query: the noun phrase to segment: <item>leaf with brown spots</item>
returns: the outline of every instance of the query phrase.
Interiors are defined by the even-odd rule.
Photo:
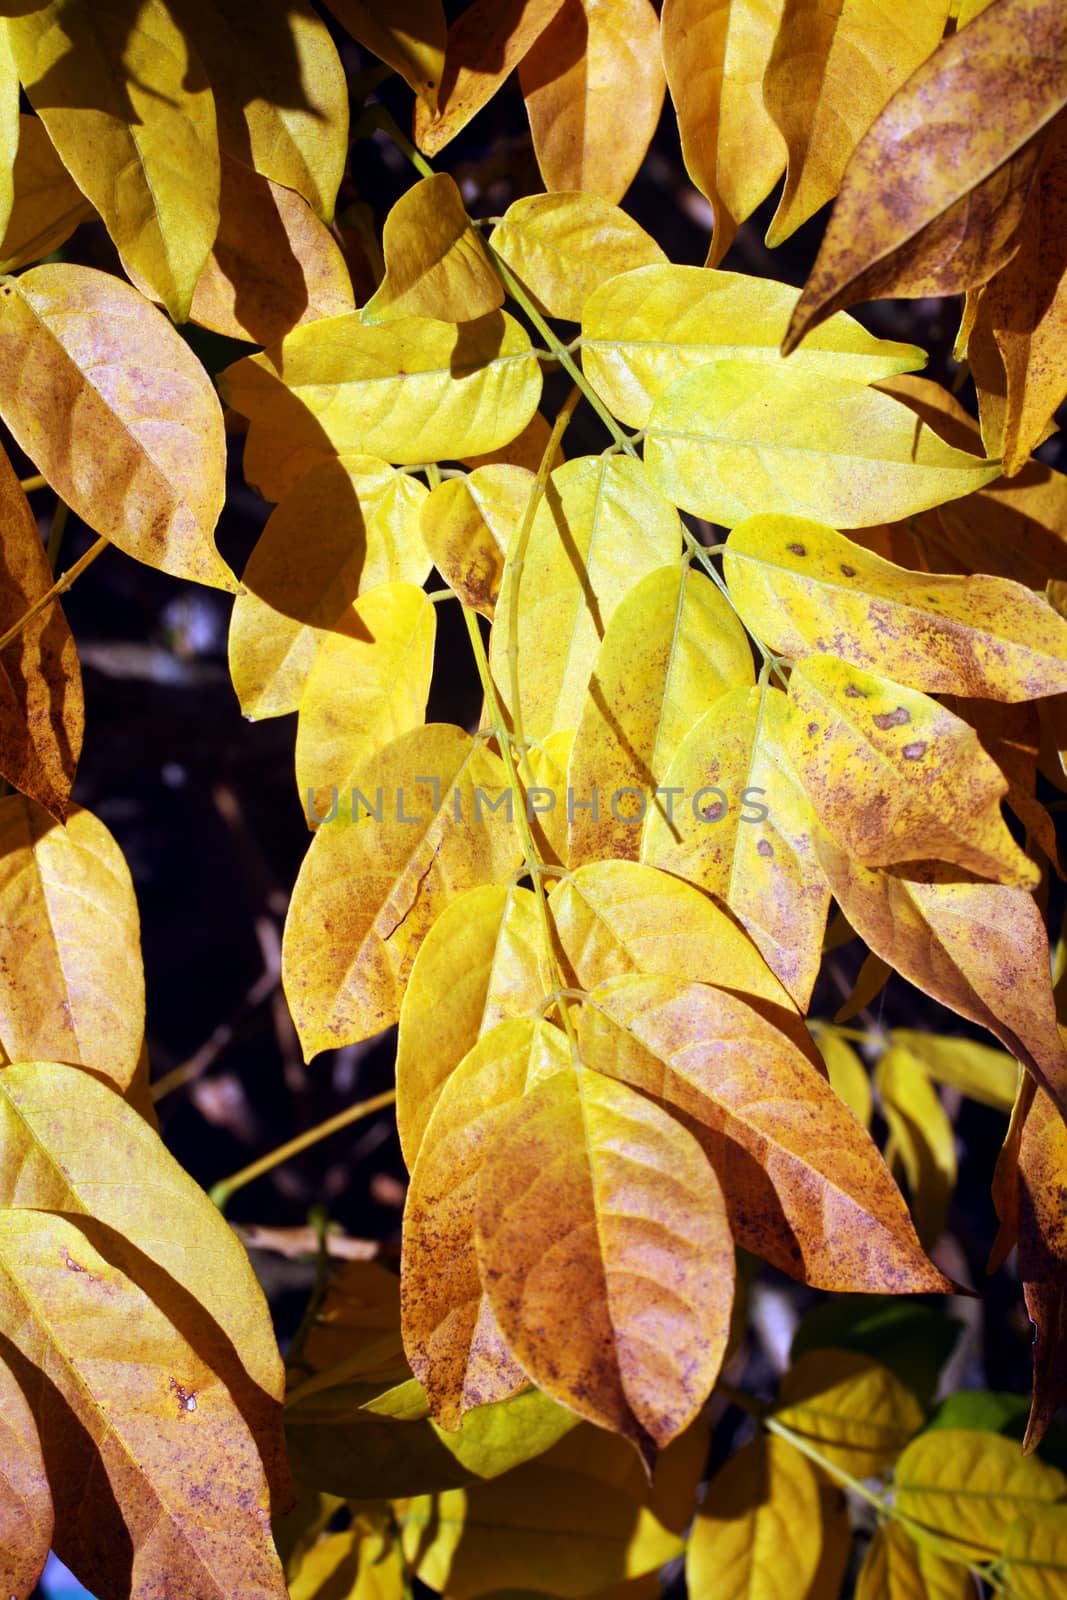
[[[711,1391],[727,1346],[734,1281],[733,1243],[718,1182],[696,1139],[673,1117],[625,1084],[575,1062],[532,1089],[513,1106],[482,1166],[478,1184],[476,1244],[481,1281],[507,1345],[538,1387],[582,1416],[631,1440],[651,1468],[657,1454],[693,1420]]]
[[[999,810],[1008,784],[970,726],[928,697],[824,654],[798,662],[790,678],[785,745],[822,825],[861,865],[880,866],[934,858],[1010,885],[1033,887],[1040,871],[1013,841]]]
[[[1059,0],[1002,0],[949,38],[898,89],[862,139],[846,169],[832,217],[782,348],[786,354],[831,313],[856,302],[890,296],[920,297],[956,293],[988,280],[1011,258],[1019,244],[1018,229],[1042,153],[1042,135],[1067,100],[1067,14]]]
[[[448,479],[436,486],[423,504],[419,520],[423,541],[440,573],[464,603],[492,619],[500,590],[506,554],[513,534],[521,524],[534,483],[534,474],[519,465],[496,464],[479,467],[465,477]]]
[[[35,1590],[51,1546],[54,1520],[53,1507],[35,1420],[25,1397],[8,1366],[0,1360],[0,1585],[9,1600],[28,1600]]]
[[[814,1065],[775,1027],[741,999],[706,986],[663,977],[625,977],[600,983],[582,1013],[580,1041],[585,1061],[664,1103],[699,1133],[721,1182],[737,1243],[815,1287],[868,1292],[944,1292],[947,1282],[922,1253],[901,1195],[873,1142]]]
[[[737,525],[730,533],[724,557],[724,573],[741,618],[768,646],[794,658],[822,651],[930,694],[946,692],[1001,701],[1023,701],[1067,690],[1067,624],[1047,601],[1019,583],[983,575],[968,577],[909,571],[885,560],[826,525],[797,517],[756,515]]]

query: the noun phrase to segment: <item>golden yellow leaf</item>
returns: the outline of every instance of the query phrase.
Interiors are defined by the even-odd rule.
[[[447,27],[441,0],[398,0],[388,6],[388,16],[381,15],[382,8],[364,0],[328,0],[329,8],[351,35],[401,76],[424,104],[431,116],[436,113],[447,40]]]
[[[130,1593],[151,1592],[163,1571],[171,1585],[210,1600],[229,1600],[238,1592],[286,1600],[285,1581],[270,1539],[268,1489],[254,1440],[226,1378],[214,1365],[226,1343],[198,1317],[191,1328],[188,1311],[157,1271],[155,1284],[168,1295],[172,1314],[148,1291],[152,1264],[108,1231],[105,1257],[89,1236],[95,1229],[50,1211],[14,1208],[0,1211],[0,1325],[21,1382],[31,1392],[56,1509],[55,1550],[96,1593],[115,1593],[116,1557],[124,1564]]]
[[[454,1600],[518,1589],[579,1600],[652,1571],[681,1553],[683,1542],[625,1490],[591,1472],[570,1470],[537,1460],[496,1481],[403,1502],[397,1509],[404,1555],[421,1580]]]
[[[495,884],[471,889],[444,908],[418,951],[400,1009],[396,1067],[398,1135],[409,1170],[413,1167],[426,1124],[448,1077],[479,1039],[506,1019],[535,1015],[553,981],[546,957],[541,922],[531,890]],[[433,1049],[427,1049],[426,1037],[433,1038]]]
[[[923,1425],[923,1409],[913,1394],[886,1366],[854,1351],[835,1349],[818,1349],[805,1352],[790,1367],[783,1377],[775,1415],[782,1423],[810,1443],[830,1462],[861,1480],[891,1467],[904,1447]]]
[[[817,258],[782,347],[787,353],[824,317],[848,304],[892,295],[912,297],[956,293],[987,280],[1015,253],[1018,226],[1041,152],[1040,135],[1067,99],[1067,18],[1057,0],[1005,0],[947,38],[895,93],[864,136],[849,163]],[[1028,87],[1025,95],[1012,92],[1021,73]]]
[[[582,1011],[580,1039],[584,1060],[602,1072],[621,1077],[706,1129],[703,1140],[721,1175],[732,1227],[739,1244],[813,1286],[867,1292],[944,1292],[946,1281],[922,1253],[902,1198],[872,1141],[818,1070],[782,1032],[737,996],[701,984],[654,976],[626,976],[601,982]]]
[[[525,806],[531,823],[532,838],[539,857],[544,863],[562,865],[567,862],[568,821],[566,804],[560,805],[561,796],[565,800],[570,754],[575,730],[558,730],[528,749],[527,756],[534,783],[527,785],[520,774]]]
[[[971,1099],[1005,1112],[1010,1112],[1017,1086],[1018,1066],[1014,1059],[1003,1051],[968,1039],[929,1034],[905,1029],[893,1029],[889,1037],[891,1045],[900,1047],[923,1064],[933,1078],[960,1091]]]
[[[195,284],[210,251],[219,223],[219,157],[214,99],[195,48],[162,0],[119,0],[105,7],[82,0],[52,0],[8,18],[4,25],[21,80],[65,166],[104,221],[122,260],[148,284],[176,322],[187,318]]]
[[[300,700],[295,757],[298,792],[310,826],[317,827],[340,805],[348,802],[369,761],[391,740],[423,723],[432,674],[436,629],[436,610],[422,589],[401,580],[368,590],[336,621],[319,646]]]
[[[528,113],[536,158],[546,189],[554,191],[584,191],[617,203],[622,198],[643,162],[658,122],[666,85],[660,49],[659,19],[649,0],[566,0],[520,62],[519,79]]]
[[[0,1361],[0,1583],[11,1600],[27,1600],[34,1593],[51,1546],[54,1522],[52,1501],[33,1414],[9,1367]]]
[[[463,602],[492,619],[501,584],[506,553],[514,531],[521,524],[534,483],[534,475],[524,467],[504,464],[480,466],[465,477],[445,480],[431,491],[419,517],[422,538],[439,571]]]
[[[749,641],[728,603],[707,577],[682,562],[651,572],[626,595],[610,620],[598,653],[571,752],[567,781],[575,796],[597,796],[603,811],[575,810],[569,825],[568,864],[618,857],[636,860],[640,854],[642,819],[662,816],[665,800],[658,794],[673,757],[693,722],[727,690],[754,682]]]
[[[476,1241],[480,1278],[507,1345],[540,1389],[588,1420],[630,1438],[651,1467],[657,1453],[693,1420],[712,1388],[728,1341],[735,1254],[718,1181],[693,1135],[643,1095],[576,1062],[525,1093],[496,1131],[478,1178]]]
[[[691,1520],[701,1482],[705,1478],[710,1444],[710,1427],[706,1409],[658,1456],[650,1479],[644,1464],[625,1438],[580,1421],[545,1453],[541,1463],[623,1490],[635,1503],[647,1506],[662,1524],[672,1532],[683,1536]]]
[[[250,438],[261,428],[270,436],[287,435],[287,450],[376,454],[399,465],[487,452],[511,440],[526,426],[540,398],[541,372],[526,332],[508,314],[497,312],[460,324],[406,316],[382,325],[366,326],[357,314],[323,319],[295,330],[270,351],[240,360],[220,375],[226,400],[250,421]]]
[[[647,425],[654,403],[681,375],[711,363],[739,357],[761,364],[761,383],[777,382],[780,374],[810,373],[821,381],[838,375],[866,384],[924,364],[925,354],[915,346],[877,339],[847,315],[834,319],[798,351],[788,367],[782,365],[777,351],[799,294],[796,288],[767,279],[669,263],[637,268],[610,280],[591,294],[582,311],[582,357],[585,373],[613,413],[630,426],[641,428]]]
[[[230,672],[244,715],[254,719],[297,710],[317,652],[330,630],[362,593],[395,581],[421,585],[431,564],[418,536],[419,514],[428,492],[421,482],[373,456],[344,455],[323,461],[295,483],[269,519],[242,575],[242,590],[234,604],[229,635]]]
[[[903,977],[971,1021],[989,1029],[1067,1111],[1067,1055],[1057,1029],[1047,936],[1041,915],[1028,892],[996,884],[962,881],[958,869],[901,868],[882,870],[862,867],[820,830],[816,835],[817,852],[835,898],[858,935]]]
[[[894,1499],[899,1511],[960,1547],[962,1559],[987,1561],[1001,1554],[1009,1528],[1018,1516],[1038,1512],[1067,1496],[1067,1477],[1054,1466],[1021,1454],[1017,1441],[995,1433],[953,1429],[938,1429],[919,1435],[902,1453],[894,1474]]]
[[[597,194],[577,190],[527,196],[513,202],[490,235],[490,243],[528,293],[536,306],[550,317],[580,321],[585,303],[594,289],[620,273],[651,264],[666,264],[666,257],[656,241],[625,212]]]
[[[415,107],[414,141],[429,157],[437,154],[495,94],[566,0],[473,0],[448,29],[444,69],[439,87],[436,116],[422,98]]]
[[[348,270],[336,240],[301,196],[224,154],[222,158],[221,221],[214,245],[195,287],[189,320],[226,336],[265,345],[276,342],[300,324],[353,311],[354,299]]]
[[[89,812],[73,807],[64,829],[32,801],[11,794],[0,799],[0,970],[0,1042],[8,1060],[53,1059],[89,1067],[122,1089],[130,1082],[137,1063],[144,1029],[144,987],[137,906],[126,862],[108,830]]]
[[[831,1086],[865,1128],[870,1128],[873,1105],[870,1078],[866,1068],[854,1048],[831,1028],[820,1028],[817,1037],[818,1048],[825,1062]]]
[[[796,517],[755,515],[731,530],[724,559],[724,573],[741,618],[764,642],[785,655],[800,657],[820,650],[928,693],[947,692],[1014,702],[1067,690],[1067,624],[1042,596],[1007,578],[945,575],[902,569],[823,524]]]
[[[973,491],[999,475],[1000,465],[949,447],[900,403],[856,381],[780,363],[748,359],[716,361],[675,380],[655,402],[647,423],[645,459],[652,482],[680,508],[729,527],[756,513],[791,514],[848,528],[895,520]]]
[[[0,407],[6,425],[58,494],[90,526],[133,557],[170,574],[234,592],[238,584],[211,542],[225,493],[225,442],[221,410],[208,373],[162,314],[115,276],[80,266],[57,264],[34,267],[0,288],[0,362],[6,375]]]
[[[503,465],[520,466],[534,473],[538,471],[550,438],[551,427],[541,412],[535,411],[527,424],[515,438],[497,449],[482,454],[476,453],[462,457],[464,465],[473,470],[486,465]],[[555,468],[562,465],[566,457],[558,446],[552,464]]]
[[[0,272],[9,273],[45,256],[65,242],[78,224],[94,215],[93,209],[64,167],[39,118],[24,114],[20,119],[20,133],[12,178],[14,191],[13,204],[6,228],[0,238]],[[0,51],[5,36],[0,30]]]
[[[761,1433],[738,1450],[712,1479],[693,1526],[686,1554],[686,1578],[689,1595],[698,1600],[768,1600],[777,1593],[807,1600],[819,1563],[823,1537],[819,1484],[813,1468],[798,1450],[781,1438]]]
[[[661,809],[649,812],[641,847],[642,860],[684,878],[724,901],[742,924],[798,1007],[805,1009],[820,966],[829,895],[810,837],[814,818],[810,802],[793,770],[784,741],[787,705],[782,691],[764,684],[759,687],[732,689],[695,721],[683,739],[661,784],[666,794],[675,796],[673,815]]]
[[[361,322],[375,324],[407,316],[425,317],[461,323],[487,315],[502,306],[505,292],[467,215],[462,196],[453,178],[443,173],[424,178],[405,191],[384,220],[383,247],[386,270],[385,278],[360,311]]]
[[[890,1137],[885,1152],[892,1168],[903,1169],[917,1233],[928,1249],[935,1244],[945,1226],[948,1207],[958,1179],[954,1129],[922,1063],[900,1045],[891,1045],[877,1063],[875,1082]]]
[[[6,30],[0,27],[0,241],[5,237],[15,196],[14,170],[20,138],[19,87],[18,71]]]
[[[738,227],[768,195],[785,167],[785,143],[763,100],[762,81],[785,2],[779,0],[664,0],[661,24],[664,65],[677,117],[684,161],[691,180],[712,204],[715,230],[706,265],[715,267],[728,250]]]
[[[835,1014],[833,1020],[836,1025],[847,1023],[856,1017],[879,997],[893,974],[892,969],[873,952],[868,951],[846,1001]]]
[[[424,1386],[433,1416],[444,1427],[455,1427],[470,1408],[505,1398],[527,1384],[527,1376],[506,1345],[480,1280],[474,1238],[479,1175],[512,1106],[540,1082],[570,1067],[571,1051],[565,1032],[544,1022],[525,1017],[503,1022],[484,1033],[444,1083],[418,1150],[405,1205],[401,1278],[404,1346],[413,1370]]]
[[[767,246],[777,247],[836,194],[854,149],[891,96],[938,46],[949,16],[949,0],[912,0],[905,10],[887,9],[876,0],[793,0],[785,8],[763,80],[765,106],[784,137],[789,154],[784,192],[767,232]]]
[[[65,817],[82,741],[84,713],[80,668],[76,646],[59,603],[50,605],[28,623],[0,656],[3,690],[0,700],[0,773],[15,788],[37,802],[60,822]],[[37,522],[7,455],[0,449],[0,633],[12,626],[52,587],[53,575],[43,548]]]
[[[354,1524],[350,1529],[327,1535],[305,1553],[295,1577],[289,1583],[289,1600],[404,1600],[407,1591],[406,1574],[398,1547]]]
[[[504,806],[508,793],[501,759],[457,727],[430,723],[396,739],[364,770],[361,800],[315,833],[294,887],[283,940],[282,971],[287,1000],[307,1059],[326,1048],[367,1038],[395,1022],[418,947],[444,905],[468,888],[506,878],[522,858],[517,834]]]
[[[230,156],[255,169],[266,178],[301,195],[325,222],[331,221],[348,150],[348,93],[344,70],[326,24],[306,0],[195,0],[181,0],[181,14],[206,68],[215,96],[220,146]]]
[[[966,1567],[916,1543],[898,1522],[887,1520],[877,1528],[857,1577],[856,1600],[973,1600],[974,1580]]]
[[[794,667],[789,684],[789,711],[784,734],[786,749],[823,827],[863,866],[883,866],[926,859],[942,860],[1011,885],[1032,888],[1040,872],[1010,836],[999,807],[1008,785],[996,763],[985,753],[973,728],[931,698],[826,655],[810,656]]]
[[[599,644],[616,606],[637,582],[657,567],[680,559],[682,526],[675,510],[653,485],[641,462],[623,455],[575,458],[552,473],[533,519],[522,568],[517,633],[521,671],[519,679],[524,733],[533,738],[576,727]],[[506,564],[492,635],[490,658],[497,689],[503,704],[511,710],[512,681],[508,653],[517,573]]]
[[[1029,1510],[1009,1525],[1002,1552],[1003,1571],[1011,1600],[1062,1600],[1067,1588],[1067,1538],[1062,1507]]]

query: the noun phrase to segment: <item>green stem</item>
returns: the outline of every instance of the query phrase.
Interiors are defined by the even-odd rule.
[[[275,1149],[229,1177],[218,1181],[210,1191],[210,1198],[220,1211],[224,1211],[232,1195],[269,1171],[325,1138],[394,1103],[397,1093],[392,1089],[355,1104]]]
[[[325,1207],[318,1205],[311,1208],[307,1219],[315,1231],[318,1247],[315,1280],[301,1320],[291,1342],[286,1358],[286,1366],[291,1368],[300,1365],[304,1346],[314,1323],[328,1285],[330,1264],[327,1242],[328,1214]]]

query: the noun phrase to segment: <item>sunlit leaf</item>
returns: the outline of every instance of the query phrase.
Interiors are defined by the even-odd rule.
[[[15,180],[13,171],[20,139],[19,92],[18,70],[6,29],[0,28],[0,241],[5,237],[15,196]]]
[[[666,87],[660,47],[659,19],[649,0],[566,0],[519,64],[519,79],[528,113],[536,158],[546,189],[557,191],[584,191],[616,202],[622,198],[643,162],[656,129]]]
[[[459,189],[451,176],[442,173],[423,179],[402,194],[385,219],[382,243],[387,274],[375,293],[359,312],[361,320],[368,325],[411,315],[464,323],[496,311],[504,302],[504,290],[467,215]]]
[[[137,559],[173,575],[233,591],[238,585],[211,542],[225,492],[225,446],[221,409],[206,370],[160,312],[115,276],[80,266],[57,264],[36,266],[0,288],[0,362],[6,375],[0,405],[3,421],[58,494],[91,528]]]
[[[7,37],[25,90],[71,175],[102,217],[121,257],[153,290],[176,322],[186,320],[197,279],[211,248],[219,222],[219,155],[213,94],[191,41],[162,0],[116,0],[105,7],[86,0],[50,0],[6,18]]]
[[[522,197],[513,202],[492,232],[489,241],[537,305],[549,316],[579,321],[590,293],[615,275],[651,264],[666,264],[666,256],[652,237],[622,210],[597,194],[576,190]]]
[[[1018,1516],[1038,1511],[1067,1495],[1067,1478],[1057,1469],[1033,1457],[1021,1456],[1017,1442],[995,1434],[944,1429],[918,1435],[903,1451],[894,1474],[895,1503],[901,1513],[960,1546],[962,1559],[989,1560],[1000,1553],[1009,1528]]]
[[[780,0],[669,0],[664,0],[661,23],[663,56],[668,83],[676,111],[684,161],[690,178],[711,203],[716,227],[707,264],[715,267],[725,254],[739,226],[767,196],[785,167],[786,153],[782,137],[763,101],[762,80],[785,3]]]
[[[891,295],[922,296],[956,293],[987,280],[1011,257],[1018,245],[1017,230],[1041,153],[1039,136],[1067,100],[1067,14],[1048,0],[1003,0],[946,40],[898,89],[861,141],[845,172],[837,202],[783,348],[788,351],[828,314],[852,303]],[[1028,84],[1025,95],[1014,92],[1020,74]]]
[[[432,490],[419,516],[422,538],[439,571],[464,602],[491,618],[498,598],[508,546],[525,513],[534,483],[533,475],[521,466],[501,464],[479,467],[465,477],[444,480]]]
[[[857,1577],[856,1600],[973,1600],[974,1582],[966,1566],[916,1543],[899,1523],[888,1519],[877,1528]]]
[[[362,798],[315,834],[293,890],[283,942],[282,969],[286,995],[307,1059],[323,1049],[369,1037],[397,1020],[404,990],[418,947],[443,907],[464,890],[507,877],[520,858],[519,841],[505,809],[492,809],[507,798],[503,762],[457,727],[431,723],[395,740],[363,771]]]
[[[34,1593],[50,1549],[53,1530],[53,1506],[33,1413],[7,1365],[0,1362],[0,1583],[11,1600],[27,1600]]]
[[[447,30],[442,0],[399,0],[388,7],[388,16],[381,15],[381,8],[362,0],[328,0],[329,8],[351,35],[403,77],[432,115],[436,112],[438,95],[444,65]]]
[[[297,710],[316,654],[329,632],[361,594],[395,581],[421,585],[431,565],[418,535],[420,509],[428,494],[424,485],[409,475],[398,472],[378,457],[346,455],[322,462],[297,481],[270,517],[242,575],[242,590],[233,607],[229,638],[229,668],[244,715],[255,719]]]
[[[891,1139],[885,1153],[893,1166],[903,1168],[917,1232],[928,1248],[935,1244],[945,1225],[948,1206],[955,1188],[957,1169],[954,1129],[921,1061],[899,1045],[890,1047],[879,1060],[874,1079]]]
[[[817,1036],[818,1048],[825,1062],[831,1086],[863,1126],[870,1127],[873,1104],[870,1076],[856,1050],[839,1034],[829,1028],[820,1029]]]
[[[797,289],[768,279],[674,264],[639,267],[606,283],[591,294],[582,311],[582,354],[585,373],[616,416],[634,428],[647,425],[654,401],[681,375],[714,362],[736,358],[765,363],[760,381],[763,385],[783,374],[805,373],[845,377],[864,384],[923,365],[925,355],[915,346],[876,339],[849,316],[840,316],[807,341],[787,368],[782,365],[777,352],[798,296]]]
[[[894,1029],[890,1034],[890,1044],[901,1047],[910,1055],[920,1061],[933,1078],[960,1091],[971,1099],[1009,1113],[1015,1095],[1019,1068],[1014,1059],[1004,1052],[969,1039],[948,1037],[904,1029]]]
[[[893,1465],[901,1450],[922,1426],[923,1412],[915,1396],[885,1365],[846,1349],[811,1350],[795,1358],[782,1379],[776,1417],[835,1466],[860,1479],[875,1475]]]
[[[350,1529],[328,1535],[307,1551],[289,1587],[289,1600],[403,1600],[406,1592],[406,1574],[399,1548],[354,1523]]]
[[[695,1519],[686,1554],[686,1575],[689,1592],[698,1600],[714,1595],[717,1600],[761,1600],[778,1592],[806,1600],[819,1563],[823,1535],[818,1482],[813,1468],[800,1452],[783,1439],[763,1433],[742,1446],[710,1481],[704,1503]]]

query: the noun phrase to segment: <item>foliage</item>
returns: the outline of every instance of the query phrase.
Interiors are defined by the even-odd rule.
[[[450,1600],[503,1591],[652,1597],[665,1564],[683,1558],[692,1595],[835,1597],[852,1562],[858,1596],[965,1596],[980,1579],[1017,1600],[1065,1594],[1067,1557],[1054,1413],[1067,1396],[1067,1067],[1045,917],[1062,864],[1037,777],[1067,790],[1067,489],[1033,456],[1067,391],[1067,15],[1060,0],[915,0],[896,17],[874,0],[588,0],[473,0],[448,26],[440,0],[329,0],[332,22],[304,0],[13,0],[0,8],[0,416],[35,477],[0,457],[0,769],[11,790],[0,801],[0,1391],[0,1577],[13,1597],[29,1596],[51,1545],[98,1596],[404,1596],[414,1576]],[[397,1026],[396,1119],[409,1174],[400,1278],[372,1264],[324,1272],[283,1368],[264,1299],[221,1205],[264,1161],[205,1196],[165,1150],[150,1105],[138,915],[128,868],[105,826],[70,799],[84,725],[78,658],[58,597],[108,543],[162,572],[234,593],[230,670],[248,718],[297,713],[295,775],[312,834],[285,925],[284,991],[307,1058]],[[979,1392],[932,1409],[953,1324],[913,1297],[957,1291],[935,1256],[958,1173],[942,1086],[1011,1116],[992,1192],[1035,1331],[1031,1411]],[[517,70],[543,186],[495,219],[470,218],[457,179],[430,166]],[[645,157],[668,90],[689,174],[716,217],[706,266],[676,265],[619,204]],[[862,1012],[892,971],[994,1036],[1003,1050],[948,1032],[857,1030],[809,1013],[815,981],[846,928],[869,950],[845,1017]],[[773,1398],[737,1389],[752,1257],[841,1300],[811,1314]],[[975,378],[981,426],[921,369],[922,350],[872,335],[844,309],[865,298],[965,295],[957,352]],[[838,197],[804,291],[719,267],[733,236],[785,173],[771,246]],[[362,248],[333,215],[350,148],[357,177],[362,139],[386,136],[412,162],[412,181]],[[461,606],[483,708],[477,727],[426,722],[440,604]],[[229,429],[243,431],[245,477],[275,508],[239,581],[215,548]],[[90,218],[102,220],[126,275],[46,257]],[[709,1403],[756,1419],[707,1483]],[[177,323],[245,343],[215,383]],[[54,581],[65,507],[98,541]],[[563,459],[576,408],[600,419],[605,449]],[[408,85],[413,140],[373,96],[391,73]],[[61,507],[46,557],[26,492],[47,485]],[[546,372],[574,386],[543,415]],[[375,282],[356,310],[355,261]]]

